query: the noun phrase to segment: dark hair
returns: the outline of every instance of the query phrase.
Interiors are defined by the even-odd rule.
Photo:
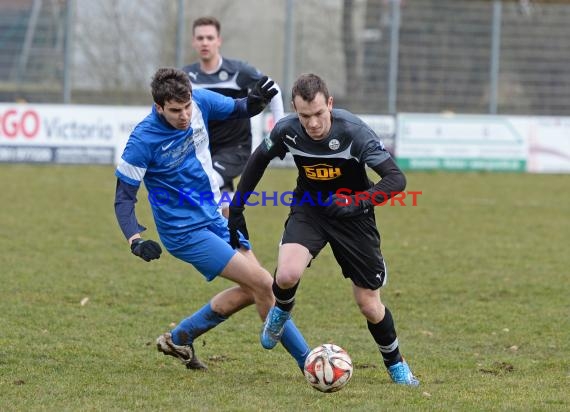
[[[219,21],[219,20],[214,17],[208,16],[204,17],[201,17],[194,20],[192,28],[192,32],[194,35],[195,28],[199,26],[207,26],[211,25],[215,26],[216,29],[219,35],[221,32],[221,25]]]
[[[311,102],[316,96],[319,92],[323,94],[325,98],[325,101],[328,101],[330,95],[326,84],[323,79],[316,75],[311,73],[307,73],[299,76],[295,82],[292,88],[292,100],[293,102],[296,96],[300,96],[304,101]]]
[[[173,100],[180,103],[184,103],[190,101],[192,93],[192,89],[189,77],[184,71],[174,68],[159,68],[153,76],[151,83],[151,91],[154,102],[162,107],[164,106],[165,102]]]

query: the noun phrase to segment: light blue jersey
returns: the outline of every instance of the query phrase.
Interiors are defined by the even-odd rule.
[[[194,90],[193,95],[191,126],[188,130],[176,130],[166,122],[153,106],[151,113],[137,125],[130,136],[115,173],[119,179],[130,185],[138,187],[144,181],[158,232],[166,247],[173,246],[178,242],[179,238],[189,231],[206,226],[220,217],[220,193],[218,185],[213,178],[213,168],[209,149],[208,120],[216,119],[220,120],[235,116],[236,106],[235,100],[207,90]]]

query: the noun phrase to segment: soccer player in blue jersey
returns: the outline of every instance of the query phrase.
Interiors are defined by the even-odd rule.
[[[182,69],[188,74],[194,90],[205,88],[233,98],[241,98],[246,96],[251,88],[264,76],[258,69],[243,61],[222,57],[220,50],[222,44],[221,23],[214,17],[200,17],[193,21],[192,30],[192,45],[199,57],[199,61],[186,66]],[[210,147],[213,164],[213,175],[220,186],[222,192],[226,192],[231,200],[234,189],[234,179],[240,175],[251,153],[252,145],[251,121],[247,118],[221,121],[217,120],[209,120]],[[275,122],[282,118],[284,113],[282,96],[278,86],[275,82],[273,88],[278,91],[268,105]],[[229,202],[223,202],[223,214],[227,217],[227,209]]]
[[[161,68],[155,74],[150,85],[154,102],[151,112],[134,129],[129,138],[115,173],[117,177],[115,211],[119,225],[130,246],[132,253],[148,262],[159,258],[162,252],[160,245],[153,240],[141,238],[141,233],[146,229],[136,220],[135,205],[140,184],[144,181],[157,230],[163,245],[173,256],[192,265],[210,282],[218,276],[234,281],[236,285],[217,294],[199,310],[183,320],[172,330],[159,336],[156,343],[159,351],[179,359],[188,369],[206,369],[205,365],[196,357],[193,344],[196,338],[219,324],[238,311],[254,303],[260,316],[263,320],[275,301],[271,291],[272,277],[258,262],[244,236],[239,236],[242,247],[237,250],[230,246],[227,220],[222,216],[219,205],[221,196],[218,185],[213,177],[212,163],[209,150],[208,121],[251,117],[261,112],[275,94],[272,81],[265,77],[259,80],[245,98],[233,99],[205,89],[193,91],[187,74],[179,69]],[[304,339],[292,322],[287,322],[282,341],[301,369],[309,349]]]
[[[247,233],[243,206],[261,178],[271,159],[291,153],[298,170],[297,186],[294,192],[294,199],[281,241],[273,287],[276,303],[267,316],[261,335],[262,347],[272,349],[282,337],[284,325],[289,321],[302,273],[328,242],[344,276],[352,281],[353,294],[360,310],[366,320],[368,329],[377,345],[391,379],[398,384],[417,386],[419,382],[400,353],[398,340],[392,315],[380,300],[380,288],[386,283],[388,272],[380,247],[380,235],[376,225],[373,206],[380,204],[404,190],[406,183],[405,177],[372,129],[357,117],[347,111],[333,108],[333,100],[324,81],[318,75],[306,74],[298,78],[292,88],[292,101],[295,112],[277,123],[270,134],[253,153],[244,170],[229,211],[229,222],[231,245],[241,245],[240,234]],[[374,184],[368,179],[366,165],[375,171],[382,179]]]

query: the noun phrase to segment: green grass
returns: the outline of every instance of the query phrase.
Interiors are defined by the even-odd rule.
[[[0,218],[0,411],[230,410],[234,411],[359,410],[528,410],[570,410],[570,279],[570,176],[552,175],[408,173],[408,190],[422,190],[417,206],[376,208],[391,277],[382,297],[394,314],[403,352],[422,384],[418,390],[390,384],[364,321],[352,299],[350,283],[342,278],[329,250],[324,251],[306,272],[299,290],[295,319],[311,345],[332,341],[348,349],[356,366],[351,382],[339,393],[322,394],[310,388],[282,347],[266,352],[258,344],[259,320],[251,307],[196,341],[198,353],[211,369],[207,372],[187,371],[173,359],[156,352],[153,339],[205,303],[215,293],[231,283],[220,279],[207,284],[193,268],[167,255],[150,264],[132,256],[116,224],[113,209],[115,179],[111,167],[1,165],[0,172],[2,211]],[[263,265],[273,271],[277,247],[287,210],[283,207],[251,207],[246,213],[254,248]],[[292,170],[272,169],[266,173],[259,189],[284,191],[292,187],[295,176]],[[149,227],[148,237],[157,238],[146,201],[141,194],[138,206],[139,219]]]

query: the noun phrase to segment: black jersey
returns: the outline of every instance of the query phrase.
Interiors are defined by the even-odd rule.
[[[218,70],[213,73],[206,73],[201,70],[199,63],[188,65],[181,69],[188,73],[193,89],[205,88],[233,98],[242,98],[247,96],[248,92],[263,75],[260,71],[243,61],[223,58],[222,63]],[[235,119],[237,120],[211,121],[208,124],[210,139],[210,146],[212,154],[216,154],[218,150],[229,147],[241,146],[251,151],[252,140],[250,119]]]
[[[317,141],[309,137],[302,126],[296,114],[292,114],[277,122],[271,133],[262,143],[259,149],[264,153],[266,158],[270,159],[276,157],[283,159],[287,152],[291,153],[298,170],[297,187],[294,192],[299,196],[305,196],[306,191],[316,201],[329,193],[333,193],[340,189],[345,189],[353,191],[362,191],[371,188],[373,184],[369,179],[366,172],[366,165],[374,169],[386,160],[390,158],[390,154],[386,151],[380,139],[370,127],[359,118],[346,110],[338,109],[333,109],[331,128],[327,137]]]

